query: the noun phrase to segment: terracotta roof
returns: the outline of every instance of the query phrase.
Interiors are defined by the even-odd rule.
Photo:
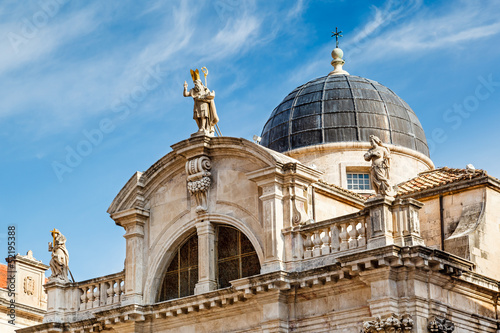
[[[398,184],[397,195],[403,195],[413,193],[428,189],[434,188],[463,180],[476,178],[487,175],[486,171],[478,169],[479,170],[456,169],[445,167],[420,173],[418,176],[408,181]]]
[[[317,181],[322,184],[336,189],[339,191],[344,193],[345,194],[355,197],[364,201],[369,197],[365,196],[364,196],[355,192],[333,184],[328,183],[322,180]]]
[[[7,265],[3,264],[0,264],[0,288],[2,288],[6,289],[7,287]]]

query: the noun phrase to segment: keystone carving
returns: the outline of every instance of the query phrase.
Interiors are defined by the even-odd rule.
[[[186,164],[186,171],[188,175],[187,180],[187,188],[190,194],[195,197],[196,202],[197,206],[195,211],[200,214],[207,211],[207,193],[209,188],[211,184],[211,174],[209,171],[211,168],[211,163],[210,159],[206,156],[201,156],[188,161]]]
[[[449,320],[443,317],[435,316],[433,316],[429,318],[429,319],[427,328],[428,332],[435,333],[449,333],[453,332],[455,327],[452,321]]]
[[[412,332],[414,323],[410,315],[406,314],[400,316],[393,314],[387,318],[382,319],[378,316],[375,320],[369,321],[365,321],[363,324],[363,328],[362,333],[407,333]]]

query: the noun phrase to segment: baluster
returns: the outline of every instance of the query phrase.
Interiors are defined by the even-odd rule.
[[[360,223],[359,236],[358,245],[359,247],[367,245],[366,244],[366,222],[364,218],[362,219],[361,219],[359,223]]]
[[[123,299],[125,292],[125,282],[124,280],[120,280],[120,286],[119,284],[120,292],[120,296],[119,301],[121,302]]]
[[[315,231],[314,232],[314,239],[313,237],[314,248],[313,253],[314,257],[320,256],[321,254],[321,248],[323,243],[321,237],[321,230],[317,230]]]
[[[331,245],[330,228],[327,228],[321,231],[325,232],[324,233],[324,235],[322,239],[323,245],[321,251],[322,255],[326,255],[330,253],[331,251]]]
[[[114,285],[116,281],[115,280],[112,280],[108,283],[108,287],[106,292],[107,296],[107,304],[112,304],[113,302],[115,292],[114,289]]]
[[[331,228],[331,246],[332,252],[336,252],[339,251],[340,247],[340,232],[339,228],[337,224],[334,224]]]
[[[350,223],[352,229],[349,232],[350,237],[349,244],[349,249],[357,248],[358,246],[358,238],[359,234],[357,229],[357,221],[355,221]]]
[[[121,300],[121,291],[120,286],[122,281],[123,280],[120,279],[116,280],[116,285],[114,285],[114,296],[113,303],[119,303]]]
[[[87,305],[88,300],[88,296],[87,291],[88,293],[88,287],[80,287],[80,290],[82,293],[80,297],[80,309],[81,309],[85,310]]]
[[[93,308],[99,307],[100,296],[99,293],[99,284],[92,286],[93,292]]]
[[[340,224],[341,228],[341,231],[339,235],[341,240],[340,247],[340,251],[344,251],[348,249],[349,247],[348,240],[349,236],[347,230],[347,225],[346,223],[342,223]]]
[[[86,309],[91,309],[93,304],[93,290],[92,286],[89,285],[87,289],[87,298]]]
[[[309,258],[311,258],[313,254],[312,251],[313,247],[313,243],[311,239],[312,234],[310,233],[305,233],[304,248],[304,259]]]

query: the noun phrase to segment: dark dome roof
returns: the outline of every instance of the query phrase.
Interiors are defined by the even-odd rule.
[[[352,75],[329,75],[311,81],[293,90],[273,111],[263,130],[261,144],[278,152],[283,152],[298,148],[320,144],[336,142],[369,142],[369,137],[372,133],[377,136],[384,142],[409,148],[430,156],[424,131],[414,111],[400,98],[391,90],[375,81]]]

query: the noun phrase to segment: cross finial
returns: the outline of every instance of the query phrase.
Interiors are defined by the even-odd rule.
[[[330,37],[336,37],[336,48],[340,47],[339,46],[339,37],[343,37],[343,35],[341,35],[342,31],[338,31],[338,30],[337,26],[335,32],[332,31],[333,35]]]

